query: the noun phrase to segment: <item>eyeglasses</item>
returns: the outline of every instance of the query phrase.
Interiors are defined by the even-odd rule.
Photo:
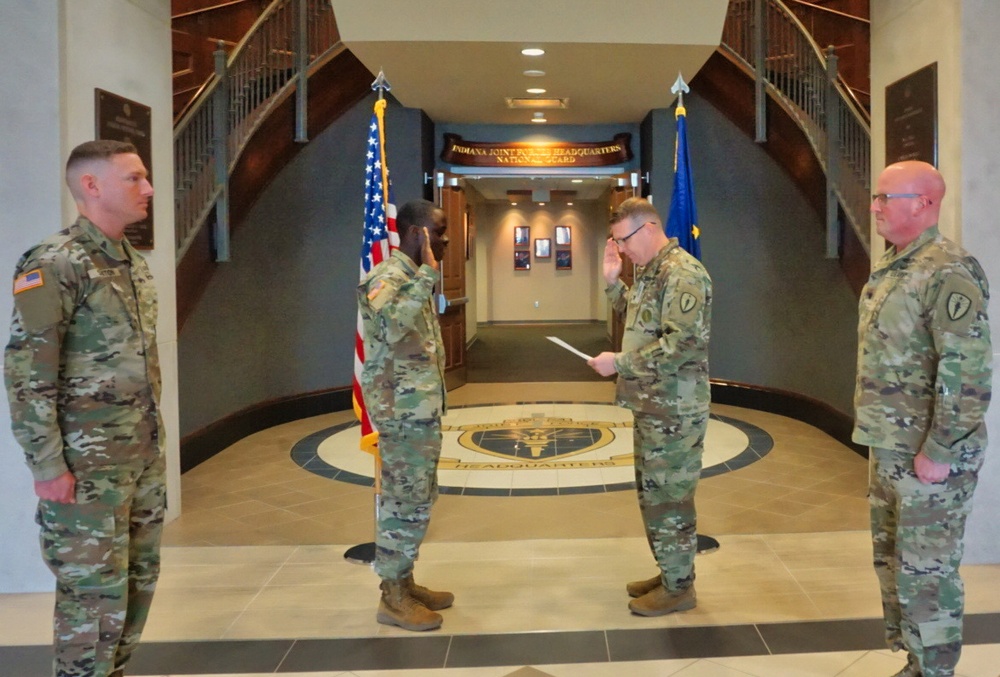
[[[611,238],[613,242],[619,246],[623,246],[625,242],[635,235],[636,233],[646,225],[653,222],[644,222],[627,235],[621,238]]]
[[[875,194],[872,194],[872,202],[877,201],[882,207],[887,203],[889,199],[898,198],[912,198],[923,197],[923,194],[913,193],[879,193]],[[928,204],[932,203],[928,198]]]

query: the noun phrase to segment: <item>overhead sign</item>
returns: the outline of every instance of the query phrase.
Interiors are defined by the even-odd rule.
[[[630,146],[631,133],[616,134],[611,141],[597,142],[488,142],[466,141],[459,134],[444,134],[444,148],[441,154],[442,161],[455,165],[479,167],[596,167],[618,165],[630,161],[633,157]]]

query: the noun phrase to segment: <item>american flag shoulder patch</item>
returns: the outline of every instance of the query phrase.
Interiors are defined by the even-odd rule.
[[[34,269],[23,274],[16,278],[14,282],[13,291],[15,295],[28,290],[39,287],[44,285],[43,275],[41,269]]]

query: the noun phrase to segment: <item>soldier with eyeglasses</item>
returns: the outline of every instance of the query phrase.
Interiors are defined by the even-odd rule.
[[[667,237],[653,204],[639,197],[623,201],[611,220],[611,235],[606,246],[603,264],[607,298],[616,312],[624,314],[624,333],[620,352],[603,352],[587,362],[601,376],[617,375],[616,404],[633,411],[633,446],[639,504],[647,537],[659,570],[653,578],[626,584],[632,614],[655,617],[696,607],[694,560],[697,548],[696,519],[694,496],[701,470],[710,404],[708,357],[711,317],[712,281],[700,261],[680,247],[676,238]],[[634,284],[629,288],[619,279],[623,266],[622,253],[638,266]]]
[[[930,163],[907,161],[889,165],[879,176],[871,205],[878,231],[889,247],[876,265],[860,298],[858,368],[854,401],[856,413],[853,441],[870,447],[870,500],[874,566],[880,584],[887,644],[893,651],[906,650],[908,663],[896,677],[952,677],[961,653],[964,594],[959,568],[963,553],[963,534],[987,443],[984,418],[991,396],[992,351],[987,309],[989,294],[986,275],[976,259],[940,233],[937,225],[946,182]]]

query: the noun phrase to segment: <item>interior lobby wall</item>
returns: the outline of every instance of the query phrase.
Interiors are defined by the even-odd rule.
[[[696,92],[685,95],[689,147],[701,234],[702,260],[713,280],[713,320],[710,353],[711,377],[791,391],[818,399],[845,413],[851,413],[856,353],[857,301],[837,261],[824,258],[824,229],[822,220],[783,169],[764,150]],[[677,131],[672,109],[648,118],[654,158],[651,180],[654,202],[663,219],[667,219],[673,184],[672,154]]]
[[[1000,99],[1000,88],[990,67],[996,62],[996,34],[1000,27],[1000,4],[989,0],[964,0],[944,3],[931,0],[894,0],[872,4],[872,174],[880,173],[885,163],[885,87],[930,63],[937,63],[938,166],[948,185],[939,223],[942,234],[958,242],[979,260],[986,272],[993,294],[991,313],[994,389],[1000,372],[1000,312],[997,308],[996,290],[1000,288],[1000,240],[997,223],[1000,201],[996,187],[1000,181],[1000,141],[996,133],[996,112]],[[985,418],[991,438],[966,531],[966,563],[1000,563],[1000,528],[994,516],[1000,512],[1000,409],[994,401]],[[884,251],[884,242],[875,234],[873,225],[873,250]]]
[[[363,219],[363,196],[368,127],[375,98],[374,94],[363,100],[306,145],[260,196],[242,226],[233,234],[231,262],[219,266],[197,307],[183,327],[180,343],[181,434],[188,434],[244,408],[283,397],[350,385],[352,379],[357,307],[355,292],[358,281]],[[423,195],[420,111],[403,108],[391,99],[386,114],[388,159],[397,207]]]
[[[504,323],[535,322],[588,321],[599,319],[597,297],[604,289],[597,284],[598,251],[603,252],[604,234],[606,230],[606,210],[599,201],[584,201],[571,207],[552,203],[542,206],[527,201],[515,207],[505,202],[492,201],[479,205],[476,214],[478,228],[477,237],[482,243],[485,256],[486,280],[485,288],[479,290],[479,321]],[[529,254],[530,270],[514,270],[514,227],[527,226],[530,230],[529,246],[515,248]],[[572,247],[556,246],[555,225],[569,226],[572,234]],[[571,269],[556,269],[557,250],[568,249],[572,255]],[[535,257],[535,240],[548,238],[552,252],[548,258]]]

